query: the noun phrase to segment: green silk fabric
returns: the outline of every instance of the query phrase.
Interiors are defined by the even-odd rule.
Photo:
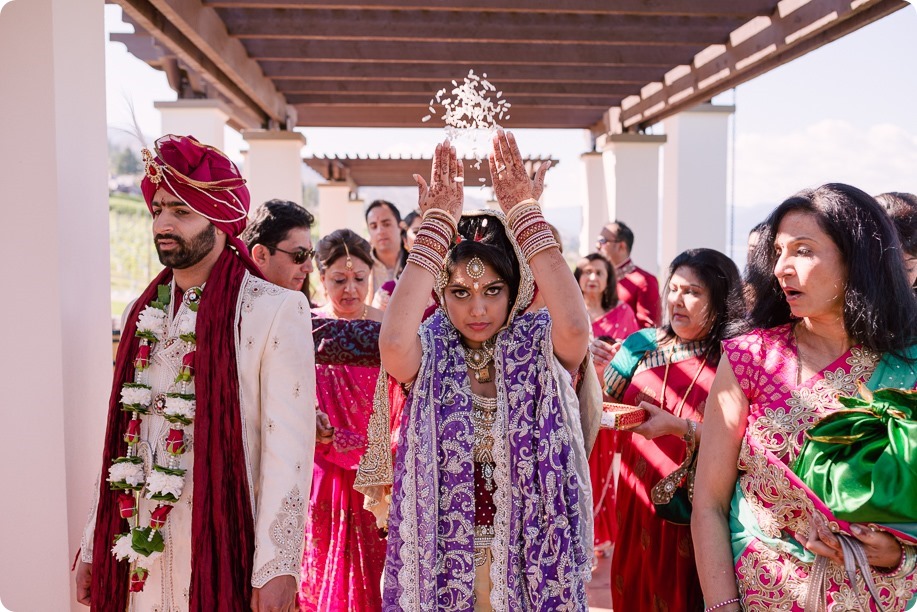
[[[624,389],[629,385],[640,362],[648,351],[655,350],[658,346],[656,328],[647,328],[634,333],[625,339],[620,349],[606,369],[604,385],[606,394],[616,398],[620,399],[609,384],[612,379],[623,379],[621,383],[617,385],[622,395]]]
[[[891,356],[886,356],[880,361],[867,386],[873,390],[871,399],[839,397],[838,401],[846,408],[825,417],[808,430],[805,443],[792,467],[793,471],[832,511],[839,519],[861,523],[881,523],[908,533],[917,532],[917,489],[917,391],[911,391],[917,381],[917,365]]]

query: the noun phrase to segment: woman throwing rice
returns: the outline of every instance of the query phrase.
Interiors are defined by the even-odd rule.
[[[567,372],[581,364],[587,348],[589,323],[579,291],[533,196],[547,168],[530,180],[513,137],[500,131],[494,140],[491,171],[498,201],[507,215],[487,210],[461,215],[463,200],[462,167],[448,141],[436,148],[430,184],[415,176],[420,189],[419,203],[425,219],[385,315],[380,336],[380,351],[385,369],[402,384],[412,386],[403,418],[395,465],[383,598],[385,610],[586,610],[584,580],[590,575],[591,541],[590,486],[576,399]],[[537,280],[548,309],[525,314]],[[441,307],[421,326],[425,301],[435,287]]]

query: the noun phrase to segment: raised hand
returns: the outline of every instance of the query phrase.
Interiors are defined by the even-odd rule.
[[[496,197],[503,211],[508,212],[513,206],[526,199],[538,199],[543,191],[545,174],[551,165],[550,161],[541,164],[537,171],[534,179],[529,177],[521,154],[512,133],[498,130],[493,140],[493,150],[489,155],[489,162],[492,181]]]
[[[429,184],[419,175],[415,174],[413,177],[418,186],[418,206],[422,214],[431,208],[437,208],[447,211],[457,222],[461,215],[464,195],[464,184],[463,165],[457,157],[455,148],[451,146],[447,138],[442,144],[437,145],[433,159]]]

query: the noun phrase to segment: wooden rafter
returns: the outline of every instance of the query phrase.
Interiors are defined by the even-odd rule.
[[[202,5],[199,0],[120,0],[119,4],[132,19],[195,70],[213,83],[215,87],[233,103],[246,108],[257,116],[282,123],[287,119],[286,102],[237,40],[230,38],[222,21],[213,9]]]
[[[644,97],[623,103],[620,120],[626,130],[645,127],[707,100],[720,93],[789,61],[908,5],[899,0],[810,0],[792,3],[798,5],[794,10],[775,13],[768,25],[737,44],[727,43],[718,55],[700,65],[694,65],[682,76]]]
[[[330,2],[326,0],[205,0],[206,5],[215,7],[236,8],[297,8],[359,10],[363,11],[380,10],[422,10],[430,12],[521,13],[527,14],[536,13],[616,15],[710,15],[737,16],[749,18],[768,10],[773,4],[768,0],[662,0],[530,0],[524,2],[509,0],[458,0],[450,2],[431,2],[427,0],[360,0],[356,2]]]
[[[494,83],[512,105],[505,127],[579,128],[598,133],[641,130],[907,5],[901,0],[449,0],[114,0],[123,6],[128,17],[138,24],[138,35],[112,35],[154,66],[169,69],[170,85],[192,90],[184,95],[217,94],[229,104],[237,123],[281,125],[295,115],[299,126],[384,127],[434,127],[436,120],[423,124],[431,97],[472,70]],[[149,32],[168,56],[163,59],[142,35]],[[189,79],[177,78],[175,56]]]
[[[302,159],[306,164],[322,176],[326,181],[337,182],[350,182],[359,187],[376,186],[396,187],[417,185],[412,178],[413,174],[429,175],[432,159],[425,157],[337,156],[312,156]],[[466,187],[491,186],[489,167],[486,161],[479,163],[473,159],[463,159],[463,164]],[[531,157],[524,160],[525,167],[530,176],[534,176],[540,166],[549,161],[555,166],[559,162],[555,159],[538,157]]]

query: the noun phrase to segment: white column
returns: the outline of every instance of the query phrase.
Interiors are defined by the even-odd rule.
[[[230,115],[230,111],[226,104],[219,100],[207,99],[181,99],[174,101],[162,101],[154,103],[154,107],[160,111],[162,120],[162,134],[174,134],[184,136],[192,135],[200,142],[214,147],[222,151],[224,147],[224,138],[226,123]]]
[[[579,250],[582,256],[594,251],[596,240],[603,226],[609,222],[609,212],[606,194],[606,186],[602,153],[593,151],[584,153],[580,155],[585,174],[587,201],[582,210],[582,221]]]
[[[244,173],[251,195],[251,212],[268,200],[277,199],[291,201],[299,205],[303,204],[302,160],[301,149],[306,143],[306,139],[300,132],[273,130],[243,130],[242,135],[249,147],[245,160]]]
[[[664,127],[668,140],[664,153],[664,189],[662,223],[662,264],[667,266],[675,256],[689,248],[707,247],[726,253],[727,237],[728,128],[730,116],[735,112],[735,106],[704,104],[664,120]]]
[[[633,231],[635,238],[631,257],[637,265],[654,274],[659,272],[659,199],[660,147],[666,143],[666,136],[624,133],[608,135],[599,140],[603,155],[609,220],[618,220],[624,223]]]
[[[0,246],[5,292],[0,311],[4,324],[0,370],[3,423],[0,433],[0,489],[4,499],[0,516],[0,588],[6,609],[87,610],[75,602],[70,569],[89,510],[92,485],[101,463],[102,445],[112,373],[110,340],[111,326],[104,55],[103,0],[16,0],[3,6],[0,16],[0,81],[5,89],[0,98],[0,182],[3,187],[4,236]]]
[[[349,229],[368,239],[364,213],[365,205],[364,200],[352,198],[351,194],[356,194],[356,188],[346,181],[318,184],[318,214],[316,219],[319,230],[320,236],[325,236],[338,229]]]

